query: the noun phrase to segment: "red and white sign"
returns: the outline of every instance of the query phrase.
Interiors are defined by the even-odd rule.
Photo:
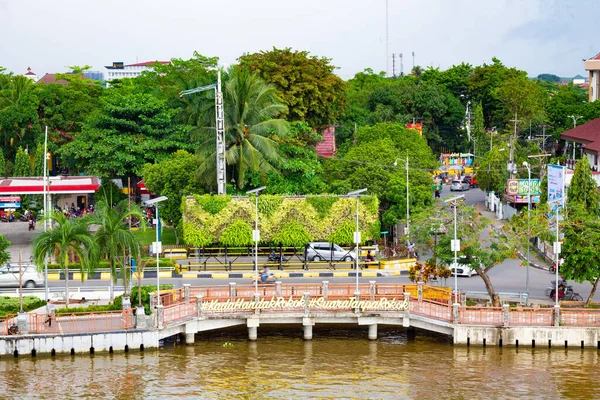
[[[19,203],[20,201],[20,197],[16,196],[11,196],[13,197],[0,197],[0,203]]]

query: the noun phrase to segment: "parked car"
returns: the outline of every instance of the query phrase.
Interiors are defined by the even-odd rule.
[[[0,269],[0,287],[19,287],[19,279],[20,269],[18,265],[12,264],[8,264]],[[33,288],[44,285],[44,278],[36,269],[34,265],[24,265],[21,267],[23,272],[22,281],[23,287],[28,288]]]
[[[326,242],[310,242],[307,247],[305,256],[308,261],[352,261],[356,260],[357,255],[355,251],[342,249],[339,245]]]
[[[470,277],[476,274],[476,272],[471,266],[471,265],[466,263],[465,257],[460,257],[456,265],[454,262],[451,263],[450,268],[453,276],[456,269],[456,276]],[[484,268],[481,265],[480,268]]]
[[[453,181],[450,187],[450,191],[464,191],[469,189],[469,184],[461,180],[453,180]]]

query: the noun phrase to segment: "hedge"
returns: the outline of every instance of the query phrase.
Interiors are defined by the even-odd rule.
[[[281,243],[288,246],[302,246],[311,241],[330,241],[342,245],[352,245],[356,221],[356,199],[352,197],[328,196],[288,197],[277,195],[259,195],[258,200],[258,220],[262,243],[276,244]],[[251,232],[254,228],[256,211],[254,196],[233,198],[229,196],[205,195],[186,196],[182,202],[183,220],[183,238],[186,244],[197,247],[204,247],[217,243],[230,246],[242,246],[252,244]],[[363,243],[369,240],[377,240],[380,236],[380,229],[378,209],[379,205],[377,196],[364,196],[360,198],[359,213],[359,226]]]
[[[0,316],[12,314],[17,314],[19,311],[19,297],[5,297],[0,297]],[[23,296],[23,311],[28,312],[34,310],[45,305],[46,303],[45,301],[37,297],[33,296]]]

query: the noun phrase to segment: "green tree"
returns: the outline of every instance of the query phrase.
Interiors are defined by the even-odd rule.
[[[0,147],[0,177],[5,176],[6,176],[6,162],[4,157],[4,153],[2,149]]]
[[[27,177],[31,176],[31,166],[29,156],[21,146],[19,146],[16,155],[14,167],[14,171],[13,175],[16,177]]]
[[[43,269],[45,258],[55,256],[58,263],[65,276],[65,290],[66,306],[69,307],[69,264],[73,256],[77,258],[80,269],[82,280],[85,272],[89,273],[93,271],[98,262],[98,247],[90,232],[88,230],[88,226],[80,219],[69,219],[61,213],[56,212],[47,218],[53,225],[52,229],[44,232],[40,232],[34,237],[32,246],[34,261],[39,271]]]
[[[94,195],[95,201],[98,202],[104,201],[111,207],[115,206],[123,200],[124,200],[126,196],[116,183],[109,179],[104,179],[99,189]]]
[[[166,202],[161,204],[160,213],[161,217],[167,220],[173,221],[173,225],[178,225],[182,214],[181,205],[183,196],[203,193],[201,181],[197,179],[196,173],[200,161],[198,157],[183,150],[179,150],[171,155],[170,157],[157,164],[146,164],[143,169],[142,174],[144,182],[148,190],[154,193],[169,197]]]
[[[131,93],[129,89],[112,89],[107,89],[101,100],[101,108],[87,120],[81,132],[70,142],[61,147],[58,152],[65,164],[85,173],[105,177],[140,175],[144,164],[150,162],[160,162],[177,149],[190,149],[191,145],[184,129],[176,125],[173,121],[175,110],[168,109],[165,102],[148,94]]]
[[[505,120],[508,122],[516,117],[523,124],[529,125],[530,120],[540,120],[544,118],[545,95],[537,83],[528,79],[527,77],[514,77],[503,82],[497,89],[497,96],[500,102],[504,105],[505,110]]]
[[[551,74],[539,74],[537,77],[538,80],[543,81],[555,83],[558,83],[562,80],[557,75]]]
[[[567,279],[572,279],[578,282],[588,281],[592,286],[592,290],[586,302],[586,306],[590,304],[596,291],[600,278],[600,251],[597,246],[600,239],[600,221],[598,217],[600,213],[600,193],[590,171],[590,167],[587,157],[584,157],[576,163],[574,174],[569,187],[566,206],[566,219],[563,227],[564,239],[564,244],[562,248],[562,254],[564,262],[560,270],[562,275]]]
[[[477,103],[475,107],[475,113],[472,130],[471,134],[474,140],[475,144],[475,150],[476,157],[482,157],[489,149],[487,144],[488,140],[488,135],[486,134],[484,117],[483,110],[481,103]]]
[[[567,199],[567,208],[570,208],[577,204],[581,206],[584,212],[591,216],[596,217],[600,215],[600,193],[598,190],[598,185],[592,176],[589,162],[587,157],[583,157],[576,164],[573,176],[569,188]]]
[[[4,235],[0,235],[0,265],[3,265],[10,261],[11,257],[10,253],[7,248],[11,245],[11,242],[7,240],[5,236]]]
[[[106,201],[101,201],[97,203],[94,213],[88,215],[86,222],[97,227],[94,237],[99,249],[99,255],[108,260],[111,271],[111,282],[114,284],[117,280],[117,262],[119,265],[124,282],[124,296],[127,296],[127,284],[126,257],[130,256],[134,259],[138,258],[138,253],[140,244],[137,238],[128,227],[128,222],[132,217],[143,221],[143,214],[139,206],[134,204],[128,207],[128,200],[122,200],[116,206],[112,206]],[[145,231],[145,225],[141,223],[141,229]],[[124,261],[119,262],[119,258]]]
[[[279,96],[288,108],[287,113],[282,115],[292,122],[296,120],[306,122],[310,127],[320,128],[335,123],[344,108],[346,97],[344,96],[345,82],[334,73],[336,67],[330,64],[331,60],[325,57],[311,56],[308,51],[293,51],[289,48],[281,49],[274,48],[271,50],[242,56],[239,60],[241,64],[256,72],[268,83],[275,85]]]
[[[260,171],[264,173],[277,172],[274,163],[281,161],[277,141],[270,136],[286,136],[289,132],[289,125],[287,121],[277,118],[286,111],[286,106],[277,99],[275,87],[267,84],[256,74],[251,72],[247,69],[236,66],[231,66],[225,78],[224,97],[226,140],[226,154],[227,164],[235,167],[235,177],[238,188],[244,188],[247,171]],[[204,160],[199,167],[199,172],[207,184],[216,185],[215,179],[216,171],[214,128],[208,128],[201,131],[198,149],[199,157]],[[214,113],[205,113],[205,126],[214,126]]]

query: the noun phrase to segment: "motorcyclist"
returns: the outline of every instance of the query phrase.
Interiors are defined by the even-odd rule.
[[[261,283],[268,283],[270,278],[272,275],[272,274],[267,266],[265,266],[260,276],[260,279]]]

